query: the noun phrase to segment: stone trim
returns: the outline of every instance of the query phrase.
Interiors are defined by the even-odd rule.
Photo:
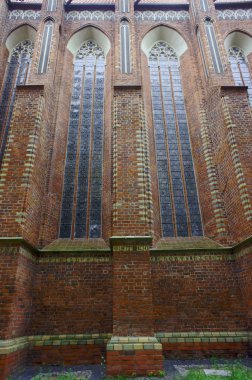
[[[44,251],[38,250],[31,246],[26,241],[19,237],[10,238],[0,237],[0,247],[3,250],[7,250],[9,254],[20,254],[30,260],[37,263],[111,263],[113,259],[112,258],[110,249],[99,249],[87,251],[84,250],[79,252],[76,251],[70,252],[72,256],[59,257],[59,254],[65,253],[65,251]],[[248,254],[252,253],[252,248],[250,244],[252,241],[252,236],[242,242],[232,247],[208,248],[179,248],[165,249],[150,248],[151,260],[153,262],[192,261],[208,260],[211,261],[219,261],[224,260],[229,261],[233,261]],[[119,244],[127,248],[138,248],[137,251],[143,250],[143,246],[146,250],[148,245],[149,247],[152,238],[148,236],[144,237],[117,237],[115,236],[110,238],[111,246],[117,250]],[[139,242],[141,244],[134,245]],[[38,258],[37,254],[41,254]]]
[[[235,9],[237,10],[231,9],[226,9],[224,10],[218,10],[217,13],[217,19],[220,20],[247,20],[252,19],[252,9]]]
[[[157,338],[153,337],[120,337],[116,336],[111,338],[111,339],[107,345],[107,351],[122,351],[143,350],[162,350],[162,344],[158,342]]]
[[[85,263],[89,262],[92,263],[111,262],[113,258],[109,257],[98,257],[94,255],[93,257],[49,257],[39,258],[38,261],[40,263],[74,263],[72,262],[81,263]]]
[[[214,254],[210,255],[212,254],[207,255],[204,254],[200,255],[178,255],[174,256],[170,255],[162,256],[153,256],[151,257],[151,261],[155,263],[160,262],[171,262],[178,261],[176,262],[193,261],[223,261],[231,261],[235,260],[235,256],[230,254],[224,254],[220,255]]]
[[[158,10],[160,11],[135,11],[135,17],[136,21],[180,21],[189,20],[190,16],[189,17],[189,12],[184,10],[180,11],[168,10],[170,11],[164,11]]]
[[[157,340],[161,343],[210,343],[227,342],[225,343],[252,342],[252,334],[247,331],[241,331],[237,332],[181,332],[165,333],[161,332],[156,334]]]
[[[16,9],[16,10],[9,11],[9,12],[8,16],[9,20],[15,20],[19,19],[26,20],[36,20],[41,19],[41,13],[42,12],[29,9],[30,10],[20,10]]]
[[[6,340],[0,340],[0,355],[8,354],[25,348],[29,348],[35,346],[47,346],[51,345],[55,346],[72,345],[95,345],[106,344],[110,338],[111,338],[112,334],[72,334],[70,335],[64,334],[60,335],[51,335],[31,336],[12,339]]]
[[[100,11],[96,10],[98,11],[71,11],[67,13],[65,13],[65,19],[68,21],[74,21],[87,20],[96,21],[100,20],[109,21],[114,21],[115,19],[115,13],[112,11]]]
[[[252,342],[252,333],[248,331],[218,332],[212,332],[208,331],[206,332],[157,332],[154,337],[112,337],[112,334],[100,333],[102,334],[71,334],[49,335],[42,335],[22,337],[4,340],[0,340],[0,355],[4,355],[27,348],[45,346],[85,345],[102,345],[107,344],[107,351],[138,350],[162,350],[162,343],[214,343],[218,342],[231,343],[247,343]]]
[[[29,344],[28,337],[19,337],[21,338],[17,338],[5,340],[0,340],[0,355],[8,354],[16,351],[24,349],[29,347]]]

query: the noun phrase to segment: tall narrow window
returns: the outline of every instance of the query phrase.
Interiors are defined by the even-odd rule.
[[[47,11],[52,11],[50,12],[56,11],[57,7],[57,0],[48,0],[47,5]]]
[[[61,215],[60,232],[60,237],[65,238],[97,238],[101,236],[102,220],[102,168],[103,146],[103,124],[104,102],[104,84],[105,62],[104,52],[94,41],[88,40],[82,45],[77,54],[74,66],[74,77],[70,113],[67,152],[65,166],[64,182]]]
[[[203,64],[204,72],[206,77],[208,76],[208,72],[206,62],[204,51],[201,38],[199,28],[197,28],[196,33],[197,38],[200,50],[200,52]]]
[[[208,1],[206,0],[200,0],[201,10],[205,12],[209,10],[208,3]]]
[[[38,71],[39,74],[43,74],[46,73],[49,59],[51,43],[53,30],[53,22],[50,20],[45,23],[44,27],[44,31],[42,39],[41,49],[40,56]]]
[[[130,61],[130,32],[129,23],[125,20],[126,21],[122,21],[120,26],[121,30],[120,34],[121,38],[121,72],[126,74],[130,73],[131,68]]]
[[[16,86],[25,84],[29,73],[29,68],[34,47],[33,43],[29,40],[24,40],[15,47],[11,53],[11,57],[6,70],[6,75],[0,100],[0,164],[1,164],[7,139],[9,129],[11,121],[14,106],[15,94]]]
[[[179,62],[175,51],[165,41],[159,41],[151,49],[149,55],[149,63],[151,83],[153,116],[155,135],[156,155],[162,230],[163,237],[184,236],[198,236],[202,235],[202,228],[195,177],[187,121],[179,69]]]
[[[205,28],[207,36],[208,42],[210,49],[212,59],[214,67],[216,73],[223,73],[223,68],[220,55],[216,38],[214,30],[213,22],[212,24],[211,20],[207,20],[206,22],[205,20]]]
[[[128,13],[129,11],[129,0],[120,0],[120,11],[124,13]]]
[[[252,105],[252,82],[249,71],[244,52],[239,47],[235,46],[233,46],[228,50],[229,60],[234,80],[236,85],[238,86],[242,85],[248,87],[248,96],[250,104]]]

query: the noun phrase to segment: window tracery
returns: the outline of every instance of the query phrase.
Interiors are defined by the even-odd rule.
[[[234,80],[236,85],[241,86],[239,85],[248,86],[248,91],[247,89],[249,102],[252,106],[252,81],[250,75],[249,69],[247,64],[245,55],[243,51],[240,47],[236,46],[233,46],[229,48],[228,52],[229,60]]]

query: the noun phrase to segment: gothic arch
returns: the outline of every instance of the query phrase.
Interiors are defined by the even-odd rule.
[[[160,25],[153,28],[145,34],[141,44],[141,48],[147,57],[148,57],[149,52],[153,46],[157,41],[164,41],[174,49],[179,57],[187,50],[188,46],[184,38],[174,29],[170,27],[162,25]]]
[[[252,37],[246,33],[241,31],[236,30],[229,33],[225,39],[224,44],[227,52],[232,46],[236,46],[242,49],[245,55],[249,55],[252,51]]]
[[[8,36],[6,40],[5,45],[9,52],[10,52],[21,42],[25,40],[29,40],[34,43],[35,43],[36,35],[36,29],[28,24],[23,24],[17,28],[12,31]]]
[[[103,50],[105,55],[105,58],[110,49],[111,45],[110,41],[106,34],[102,31],[96,27],[89,25],[79,30],[72,35],[69,40],[67,44],[67,48],[73,55],[75,57],[79,49],[83,43],[85,41],[89,40],[93,40],[98,43],[99,47],[100,45]]]

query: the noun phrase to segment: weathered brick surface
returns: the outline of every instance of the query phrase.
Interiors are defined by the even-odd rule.
[[[112,268],[111,263],[99,263],[95,262],[85,263],[71,262],[57,263],[42,263],[37,266],[36,277],[33,283],[33,315],[30,333],[33,335],[93,333],[112,333]]]
[[[33,294],[32,287],[34,271],[34,265],[29,252],[23,248],[17,245],[16,247],[0,246],[1,280],[0,305],[1,305],[0,322],[1,339],[9,339],[15,337],[26,336],[30,326],[32,307],[32,300]],[[26,256],[22,255],[25,251]]]
[[[23,349],[25,350],[20,350],[16,352],[6,355],[0,355],[0,379],[2,380],[6,379],[12,374],[16,371],[22,369],[26,363],[28,354],[28,349]]]
[[[105,346],[93,345],[84,346],[74,345],[70,345],[57,347],[48,345],[43,347],[33,347],[29,352],[28,359],[32,365],[44,365],[42,364],[51,365],[67,365],[90,364],[102,364],[102,357],[105,357],[106,351]]]
[[[111,236],[152,236],[155,244],[161,237],[161,228],[154,133],[148,61],[141,48],[143,37],[153,28],[162,24],[177,31],[186,41],[188,48],[180,58],[180,69],[204,230],[206,236],[226,246],[233,246],[252,235],[251,216],[252,189],[251,132],[252,118],[245,88],[235,87],[223,41],[231,31],[240,30],[252,36],[252,20],[218,20],[214,4],[209,1],[209,12],[202,12],[199,0],[190,5],[190,19],[162,21],[135,21],[132,1],[127,16],[130,23],[131,74],[120,73],[120,20],[124,16],[116,2],[115,20],[65,20],[62,1],[58,1],[57,12],[49,13],[43,0],[40,19],[8,19],[6,1],[0,1],[0,89],[4,81],[8,55],[5,42],[10,33],[26,23],[37,30],[34,51],[27,84],[17,89],[14,112],[0,175],[0,235],[4,238],[21,237],[37,248],[32,249],[19,240],[0,244],[0,340],[20,337],[101,333],[128,335],[151,336],[160,332],[235,332],[251,330],[252,291],[251,276],[251,242],[220,254],[207,248],[201,252],[188,248],[188,252],[168,251],[167,246],[163,252],[112,250],[105,254],[92,241],[90,250],[80,248],[71,250],[62,248],[53,252],[36,250],[58,239],[59,224],[73,74],[73,58],[66,46],[75,32],[87,26],[92,26],[104,32],[112,45],[106,57],[102,221],[102,237],[107,243]],[[55,364],[98,363],[105,350],[105,344],[70,344],[66,342],[60,346],[29,345],[29,362],[36,364]],[[248,341],[238,341],[212,342],[163,342],[163,350],[168,358],[217,355],[226,356],[246,355],[251,350]],[[145,374],[162,368],[162,357],[160,352],[139,349],[130,355],[118,351],[108,352],[109,374]],[[54,18],[54,29],[47,73],[42,75],[37,73],[44,22],[49,15]],[[222,75],[215,73],[204,27],[205,15],[212,17],[224,70]],[[15,352],[0,355],[0,378],[4,379],[12,372],[26,363],[27,349],[18,348]],[[206,77],[195,31],[197,24],[201,37],[207,73]],[[251,72],[252,57],[251,53],[247,57]],[[166,258],[156,261],[157,254]]]
[[[163,356],[161,351],[153,350],[137,350],[133,351],[107,351],[107,376],[116,376],[121,374],[132,375],[140,375],[152,374],[157,373],[163,369]]]
[[[208,259],[197,261],[191,261],[184,257],[182,261],[166,261],[154,262],[152,265],[152,277],[154,324],[156,332],[163,331],[222,331],[226,330],[228,325],[228,331],[239,331],[247,330],[246,307],[244,303],[236,271],[236,264],[231,261],[212,261]]]
[[[163,343],[163,349],[165,357],[169,359],[175,359],[204,358],[214,357],[227,358],[234,358],[238,357],[247,356],[248,350],[248,343],[174,343]]]

